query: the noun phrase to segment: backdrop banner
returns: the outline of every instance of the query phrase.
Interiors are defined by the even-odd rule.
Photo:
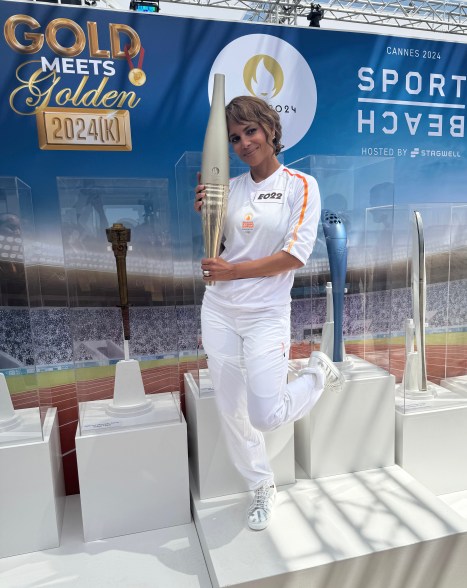
[[[215,73],[225,74],[227,100],[239,94],[264,98],[282,117],[284,151],[279,157],[286,165],[301,160],[302,170],[313,174],[321,160],[338,172],[344,159],[347,167],[334,183],[320,180],[324,205],[344,201],[336,211],[345,216],[350,246],[344,329],[347,352],[362,355],[389,369],[389,332],[400,335],[399,366],[391,359],[391,370],[401,377],[404,352],[402,337],[406,318],[411,316],[407,273],[408,203],[463,202],[467,180],[465,122],[467,83],[467,45],[382,35],[238,22],[227,22],[25,2],[0,2],[0,370],[9,376],[16,408],[26,406],[22,376],[35,366],[41,374],[41,406],[58,405],[68,493],[78,492],[73,446],[78,401],[110,397],[113,387],[112,365],[123,355],[114,255],[107,252],[106,228],[117,221],[132,229],[133,252],[128,252],[128,281],[132,337],[129,353],[144,364],[145,392],[181,390],[180,371],[204,366],[199,326],[199,305],[204,287],[198,273],[202,246],[199,218],[192,205]],[[319,235],[311,265],[296,273],[292,309],[293,353],[306,357],[326,318],[325,289],[328,269],[324,241]],[[428,290],[430,327],[445,330],[448,289],[451,207],[443,204],[431,216],[435,230],[427,231],[439,252],[435,283]],[[450,326],[465,331],[465,276],[460,263],[457,274],[450,273]],[[392,203],[401,204],[394,226],[399,230],[400,259],[396,260]],[[32,219],[17,202],[34,205],[35,236],[31,245]],[[77,387],[70,381],[69,368],[82,366]],[[230,172],[236,175],[242,166],[233,157]],[[459,223],[458,235],[465,235],[465,223]],[[21,261],[21,248],[26,249],[26,264]],[[367,207],[380,207],[366,215]]]
[[[169,178],[169,193],[174,193],[174,165],[185,151],[200,151],[209,110],[209,96],[215,72],[225,73],[227,99],[241,93],[262,97],[282,115],[286,164],[309,154],[396,157],[395,201],[461,201],[467,176],[465,126],[467,45],[371,34],[234,22],[225,22],[30,3],[0,2],[2,75],[0,79],[0,174],[19,177],[31,187],[39,230],[53,242],[58,222],[57,176]]]

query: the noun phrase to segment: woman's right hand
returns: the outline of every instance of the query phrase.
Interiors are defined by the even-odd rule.
[[[196,212],[200,212],[203,204],[203,200],[206,195],[205,190],[205,186],[201,184],[198,184],[195,189],[195,195],[194,208]],[[197,177],[199,183],[201,180],[201,173],[197,171]]]

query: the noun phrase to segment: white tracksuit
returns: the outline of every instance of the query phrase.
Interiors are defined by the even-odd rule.
[[[283,424],[297,420],[309,411],[320,397],[324,384],[324,373],[310,368],[292,383],[286,384],[290,343],[290,292],[293,282],[293,270],[275,276],[218,282],[206,288],[201,314],[203,343],[229,450],[235,464],[253,491],[265,483],[273,483],[273,474],[267,458],[262,431],[272,430]],[[261,183],[254,183],[249,172],[231,180],[222,257],[233,264],[268,256],[283,250],[306,263],[315,243],[320,213],[320,196],[316,180],[308,175],[282,166]]]

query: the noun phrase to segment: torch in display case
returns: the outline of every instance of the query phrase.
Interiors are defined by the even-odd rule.
[[[107,413],[113,416],[126,417],[135,417],[146,413],[152,410],[153,406],[152,402],[146,398],[139,362],[129,358],[130,323],[129,318],[129,307],[126,262],[128,247],[131,237],[131,230],[120,223],[114,223],[111,228],[106,229],[107,240],[110,242],[116,261],[121,313],[122,317],[124,340],[124,360],[117,362],[116,367],[113,399],[107,408]]]
[[[409,398],[415,394],[415,398],[428,397],[433,397],[434,386],[428,384],[426,366],[425,322],[426,318],[426,277],[425,244],[423,222],[420,212],[413,210],[412,225],[412,254],[411,277],[412,308],[413,318],[406,321],[406,362],[403,380],[405,393]]]
[[[331,278],[333,311],[334,329],[332,360],[336,362],[343,362],[343,323],[344,301],[347,265],[347,236],[345,227],[341,218],[336,214],[329,210],[322,210],[321,219],[325,238],[329,261]]]

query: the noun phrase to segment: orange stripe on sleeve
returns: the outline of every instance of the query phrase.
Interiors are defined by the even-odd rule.
[[[297,239],[298,231],[303,222],[307,205],[308,199],[308,184],[304,176],[300,174],[293,174],[286,168],[283,169],[292,177],[297,177],[302,180],[304,187],[304,192],[303,203],[301,209],[300,216],[298,221],[294,228],[293,237],[286,251],[290,253],[290,252]]]

